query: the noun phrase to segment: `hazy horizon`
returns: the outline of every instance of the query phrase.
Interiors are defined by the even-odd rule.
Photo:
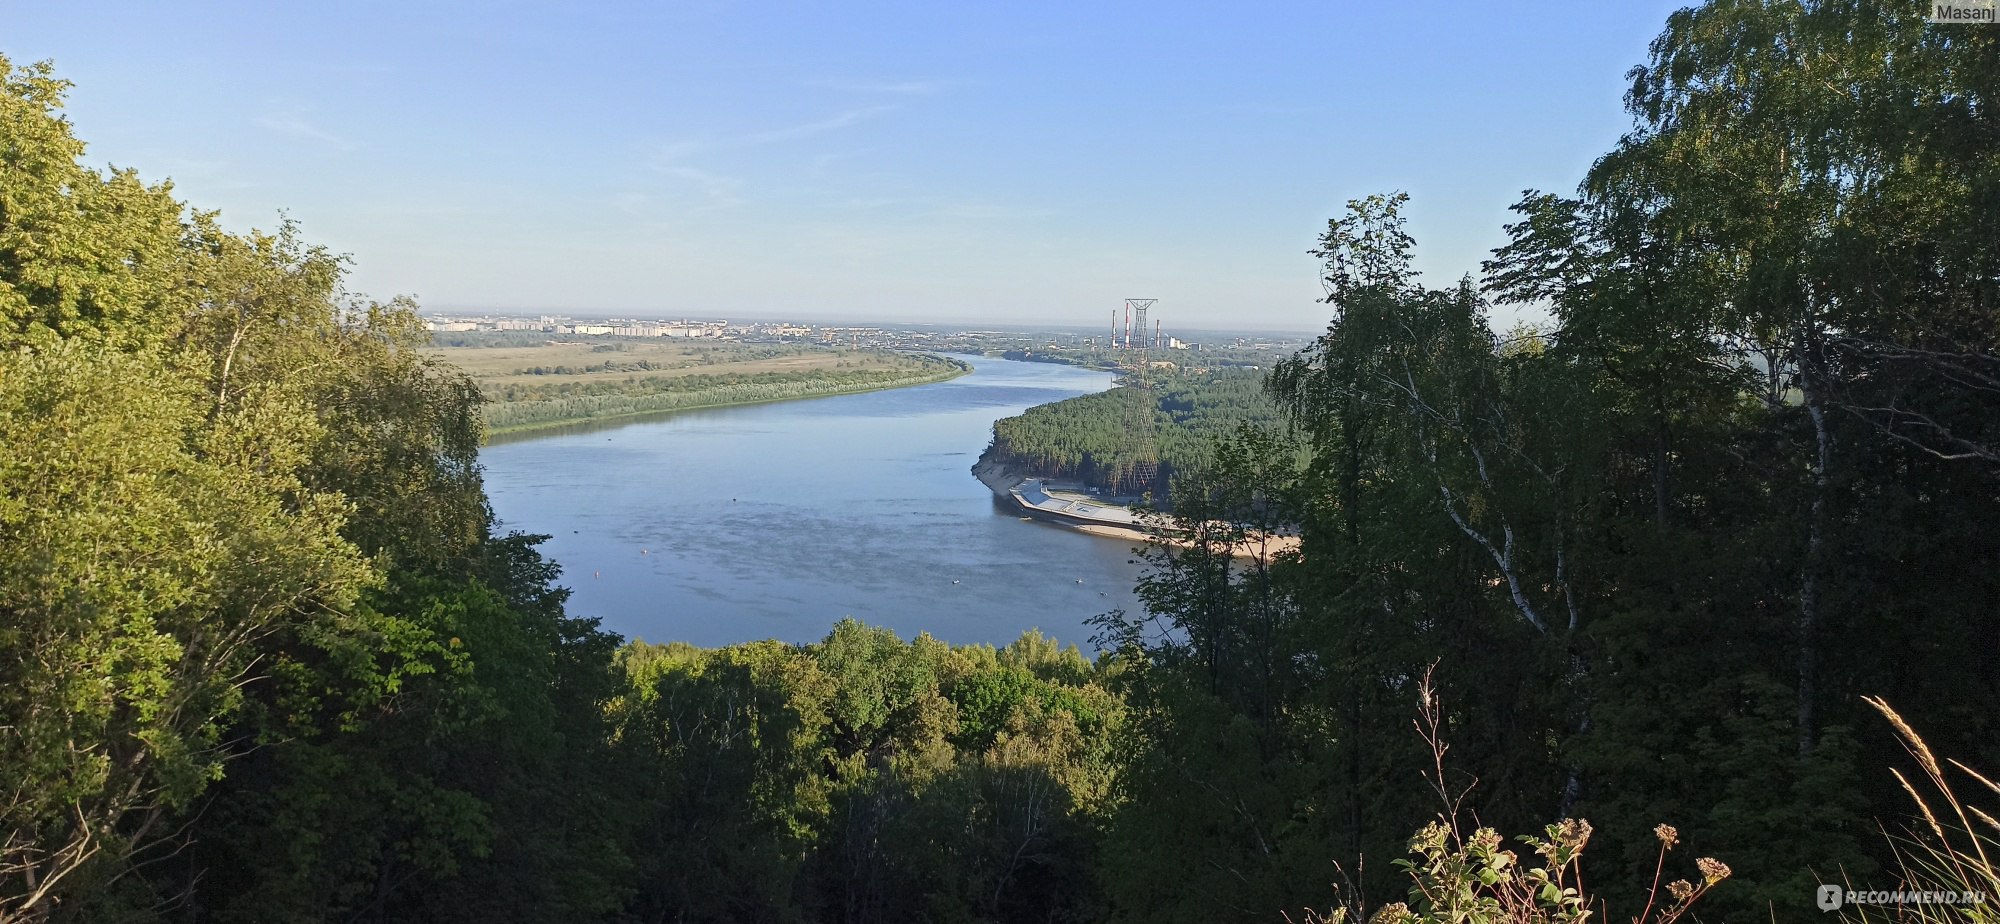
[[[1420,268],[1438,286],[1478,269],[1522,188],[1567,191],[1629,125],[1620,94],[1674,1],[1607,6],[1576,0],[1521,10],[1463,1],[1429,4],[1421,19],[1384,6],[1342,10],[1303,4],[1222,11],[1190,5],[948,7],[885,3],[777,10],[710,2],[546,10],[520,5],[472,14],[433,4],[356,3],[332,9],[87,2],[37,6],[0,2],[9,24],[0,51],[19,63],[47,59],[74,85],[67,110],[92,164],[130,166],[240,230],[295,218],[310,239],[353,257],[350,288],[379,298],[410,293],[435,310],[528,310],[972,321],[1036,305],[1020,322],[1088,325],[1136,293],[1161,299],[1154,313],[1170,326],[1317,330],[1326,320],[1309,247],[1348,198],[1405,189]]]
[[[422,304],[419,310],[423,316],[480,316],[513,317],[562,316],[577,320],[627,319],[661,321],[684,320],[727,320],[732,322],[775,323],[798,321],[830,326],[879,324],[947,327],[982,330],[1075,333],[1086,336],[1111,330],[1108,311],[1101,324],[1091,325],[1060,318],[1030,316],[950,318],[917,315],[905,316],[846,313],[782,312],[752,310],[730,314],[695,310],[677,311],[638,308],[630,309],[518,307]],[[1240,324],[1234,326],[1192,325],[1170,330],[1165,327],[1165,318],[1155,312],[1148,320],[1160,320],[1162,333],[1188,338],[1188,334],[1230,334],[1249,333],[1314,337],[1324,331],[1324,324],[1313,328],[1293,328]]]

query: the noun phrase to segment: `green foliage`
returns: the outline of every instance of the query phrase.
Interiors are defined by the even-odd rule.
[[[617,739],[638,788],[632,805],[644,807],[634,846],[639,884],[632,909],[649,918],[675,916],[693,920],[785,919],[799,885],[801,850],[825,823],[828,794],[822,778],[833,680],[797,650],[771,642],[709,652],[678,645],[658,648],[635,643],[621,652],[630,690],[614,711]]]
[[[238,711],[264,642],[285,626],[349,606],[373,578],[359,553],[338,535],[347,510],[340,497],[306,488],[299,477],[313,422],[292,417],[297,405],[276,395],[264,408],[213,409],[195,383],[153,357],[123,355],[91,342],[61,342],[41,352],[12,354],[0,370],[0,505],[0,674],[0,763],[16,794],[0,811],[7,837],[0,860],[0,910],[31,910],[94,856],[119,859],[153,845],[223,770],[229,717]]]
[[[301,242],[294,227],[236,237],[126,173],[99,174],[76,163],[81,150],[55,112],[63,87],[43,65],[17,70],[0,60],[6,167],[0,195],[0,446],[0,743],[11,795],[0,807],[0,917],[141,918],[179,909],[221,920],[489,917],[500,910],[550,919],[607,913],[622,903],[623,847],[606,811],[611,638],[564,614],[554,572],[521,537],[493,539],[476,463],[479,396],[462,374],[421,358],[413,305],[357,303],[340,290],[341,261]],[[566,880],[535,872],[571,868]]]
[[[641,917],[695,920],[1082,920],[1096,907],[1092,858],[1112,767],[1104,736],[1119,721],[1119,706],[1088,663],[1033,633],[1005,649],[1007,659],[1042,665],[1055,680],[1002,664],[990,647],[952,648],[923,636],[905,643],[890,632],[845,619],[820,643],[799,648],[768,641],[714,650],[634,642],[618,655],[632,686],[615,711],[619,749],[638,774],[640,891],[631,909]]]
[[[620,905],[629,872],[622,826],[609,791],[618,786],[602,709],[618,688],[608,667],[614,641],[589,622],[562,616],[562,593],[546,586],[553,572],[532,550],[532,536],[489,541],[470,578],[445,579],[409,573],[392,574],[389,590],[371,598],[375,624],[401,641],[393,676],[347,676],[354,667],[331,660],[302,665],[288,679],[342,697],[336,702],[285,696],[254,718],[281,741],[234,762],[199,830],[190,864],[205,871],[204,904],[224,920],[312,919],[331,914],[434,920],[482,920],[501,912],[555,917],[604,913]],[[540,875],[551,867],[570,871],[564,878]]]
[[[1863,707],[1889,698],[1936,723],[1939,750],[2000,765],[1994,609],[2000,578],[2000,160],[1992,124],[2000,32],[1925,27],[1915,0],[1715,0],[1672,15],[1626,97],[1636,125],[1568,197],[1527,192],[1482,278],[1436,289],[1417,280],[1399,194],[1354,201],[1316,246],[1332,318],[1324,335],[1274,370],[1175,370],[999,422],[991,452],[1044,473],[1161,498],[1178,542],[1148,548],[1142,613],[1105,615],[1099,661],[1033,633],[997,651],[841,622],[817,645],[627,645],[571,614],[532,536],[494,536],[476,458],[485,429],[893,386],[957,375],[961,364],[916,356],[894,370],[667,377],[601,350],[629,382],[536,384],[485,397],[462,372],[424,357],[413,304],[359,300],[342,289],[343,262],[287,226],[238,236],[127,171],[85,167],[51,68],[0,63],[0,726],[0,916],[12,920],[1266,921],[1350,870],[1356,910],[1411,890],[1377,920],[1570,920],[1609,906],[1669,920],[1721,877],[1717,866],[1657,902],[1668,816],[1735,865],[1737,881],[1702,906],[1733,919],[1795,906],[1828,873],[1991,888],[1992,818],[1950,789],[1957,776],[1891,714],[1931,785],[1915,835],[1883,847],[1872,832],[1917,787],[1872,771],[1902,754]],[[1487,780],[1434,824],[1443,762],[1402,735],[1408,714],[1438,702],[1418,679],[1441,660],[1451,709],[1428,714]],[[1548,325],[1495,333],[1494,304],[1545,308]],[[1588,897],[1575,866],[1586,813],[1598,823]],[[1540,829],[1529,869],[1494,832]],[[1297,537],[1297,549],[1244,556],[1246,540]]]
[[[176,332],[176,322],[193,307],[193,294],[179,284],[193,258],[183,246],[183,210],[166,185],[145,186],[130,169],[102,173],[79,164],[85,148],[58,113],[69,84],[55,77],[48,63],[16,66],[0,55],[0,162],[0,266],[7,267],[0,281],[0,349],[26,342],[48,343],[51,336],[84,339],[122,350],[158,344]]]
[[[1594,830],[1587,820],[1567,818],[1544,827],[1545,837],[1523,835],[1517,839],[1541,859],[1538,865],[1528,867],[1514,850],[1503,849],[1504,840],[1495,828],[1481,826],[1467,835],[1461,822],[1467,790],[1454,791],[1447,770],[1446,714],[1427,671],[1419,683],[1417,730],[1430,750],[1431,766],[1425,775],[1443,810],[1408,842],[1411,857],[1394,861],[1409,879],[1408,901],[1384,905],[1368,920],[1382,924],[1418,924],[1424,922],[1479,924],[1570,924],[1613,917],[1604,900],[1584,892],[1582,856]],[[1733,874],[1728,865],[1707,857],[1696,860],[1699,885],[1681,878],[1661,886],[1668,853],[1679,844],[1679,832],[1671,826],[1661,824],[1652,829],[1656,844],[1651,885],[1633,924],[1669,924],[1684,917],[1710,890]],[[1343,920],[1348,909],[1338,909],[1330,920]],[[1312,914],[1314,921],[1329,920]]]
[[[1395,864],[1410,878],[1409,901],[1386,904],[1367,919],[1373,924],[1577,924],[1606,917],[1607,912],[1582,889],[1582,855],[1593,831],[1587,821],[1567,820],[1544,827],[1546,838],[1524,835],[1517,839],[1541,859],[1537,866],[1524,865],[1516,851],[1504,849],[1502,836],[1492,828],[1479,828],[1467,836],[1444,824],[1432,821],[1409,842],[1414,859],[1398,859]],[[1655,879],[1648,901],[1633,921],[1648,924],[1668,924],[1688,916],[1692,906],[1733,872],[1711,857],[1697,860],[1698,883],[1678,878],[1661,889],[1657,870],[1664,870],[1666,854],[1678,841],[1678,832],[1664,825],[1654,829],[1659,845]],[[1328,915],[1308,914],[1313,924],[1332,924],[1350,919],[1345,908]]]
[[[1221,369],[1166,373],[1140,388],[1131,381],[1111,390],[1033,407],[1019,416],[997,420],[987,457],[1019,462],[1038,475],[1079,480],[1091,486],[1119,494],[1152,493],[1165,507],[1173,477],[1198,473],[1211,464],[1214,443],[1244,425],[1270,429],[1280,423],[1277,407],[1263,391],[1263,373],[1254,370]]]
[[[1149,614],[1110,626],[1136,666],[1125,799],[1110,834],[1114,905],[1133,918],[1248,916],[1209,898],[1223,893],[1261,907],[1295,895],[1301,849],[1336,858],[1366,897],[1394,886],[1381,860],[1426,814],[1401,784],[1426,756],[1392,744],[1417,671],[1442,658],[1457,689],[1449,725],[1493,786],[1474,795],[1477,816],[1503,831],[1584,812],[1600,824],[1594,880],[1611,905],[1638,907],[1658,846],[1639,833],[1669,812],[1736,867],[1738,882],[1711,905],[1732,918],[1795,905],[1833,867],[1866,881],[1895,860],[1869,829],[1902,795],[1864,770],[1893,760],[1892,741],[1856,732],[1859,695],[1882,691],[1950,717],[1949,746],[1983,761],[1992,757],[1997,648],[1991,645],[1996,468],[1991,435],[2000,420],[2000,318],[1992,240],[2000,173],[1990,136],[1969,128],[1996,91],[1993,33],[1925,27],[1918,4],[1720,0],[1673,15],[1627,97],[1638,126],[1594,168],[1575,199],[1529,192],[1483,280],[1435,290],[1416,281],[1397,195],[1356,201],[1317,247],[1334,321],[1313,347],[1272,372],[1271,391],[1311,450],[1300,474],[1229,468],[1240,497],[1213,516],[1247,519],[1260,496],[1304,537],[1298,559],[1245,573],[1200,547],[1163,552],[1143,587]],[[1552,325],[1499,337],[1487,322],[1488,299],[1548,309]],[[1185,843],[1240,881],[1182,884],[1168,876]],[[1268,587],[1277,618],[1237,615]],[[1181,513],[1216,489],[1176,485]]]

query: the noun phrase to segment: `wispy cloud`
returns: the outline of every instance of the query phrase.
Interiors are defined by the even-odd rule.
[[[735,204],[741,201],[736,192],[742,185],[739,179],[718,174],[698,168],[686,166],[668,165],[659,168],[664,174],[695,183],[715,204]]]
[[[868,153],[868,149],[825,152],[813,156],[808,169],[809,175],[817,177],[826,175],[830,168],[841,162],[854,160],[863,156]]]
[[[354,150],[355,145],[346,139],[324,129],[297,115],[284,115],[258,119],[258,125],[281,135],[299,140],[310,141],[342,151]]]
[[[786,127],[753,133],[745,136],[742,141],[748,144],[763,144],[804,138],[835,131],[894,110],[894,106],[876,106],[846,111],[825,119]]]
[[[660,217],[657,198],[648,192],[629,191],[614,195],[610,201],[611,207],[617,211],[638,220],[636,224],[626,224],[627,228],[637,227],[656,232],[670,232],[675,230],[675,224]]]
[[[742,180],[683,162],[685,158],[703,150],[706,146],[700,143],[683,141],[665,145],[657,149],[647,160],[647,166],[656,173],[692,184],[704,194],[713,206],[731,206],[742,202],[738,192],[742,185]]]
[[[895,106],[874,106],[847,110],[823,119],[742,134],[718,140],[683,140],[657,146],[647,159],[646,166],[656,173],[692,184],[701,190],[714,206],[733,206],[743,201],[740,193],[745,184],[740,178],[705,168],[694,161],[730,151],[804,139],[835,132],[895,110]],[[813,157],[809,173],[819,175],[830,165],[859,152],[820,153]]]
[[[948,85],[944,82],[931,80],[887,81],[834,79],[809,80],[806,85],[848,92],[901,95],[933,95],[943,91]]]
[[[974,201],[943,203],[932,213],[941,218],[982,222],[997,222],[1040,219],[1058,214],[1057,210],[1025,205],[1013,205]]]

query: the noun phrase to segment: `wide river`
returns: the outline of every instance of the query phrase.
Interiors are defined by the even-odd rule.
[[[1012,515],[970,473],[997,420],[1043,403],[1108,389],[1113,376],[1068,366],[971,357],[975,372],[947,382],[863,394],[678,413],[665,417],[574,428],[497,442],[482,451],[487,487],[503,529],[551,535],[542,551],[563,566],[573,614],[601,616],[605,628],[629,637],[713,646],[770,638],[799,643],[818,640],[844,615],[893,629],[906,638],[923,631],[951,643],[1006,643],[1033,627],[1090,651],[1088,618],[1116,607],[1136,612],[1131,544]]]

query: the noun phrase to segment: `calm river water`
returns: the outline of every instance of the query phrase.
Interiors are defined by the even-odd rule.
[[[602,617],[605,628],[630,637],[714,646],[767,638],[796,642],[818,641],[844,615],[891,628],[906,638],[922,631],[952,643],[1007,643],[1031,626],[1089,650],[1087,618],[1114,608],[1136,610],[1131,544],[1012,516],[970,472],[997,420],[1033,406],[1111,387],[1112,375],[1065,366],[973,357],[974,372],[953,381],[873,393],[681,413],[640,422],[601,425],[501,442],[483,449],[487,488],[503,529],[551,535],[542,551],[564,566],[572,613]]]

